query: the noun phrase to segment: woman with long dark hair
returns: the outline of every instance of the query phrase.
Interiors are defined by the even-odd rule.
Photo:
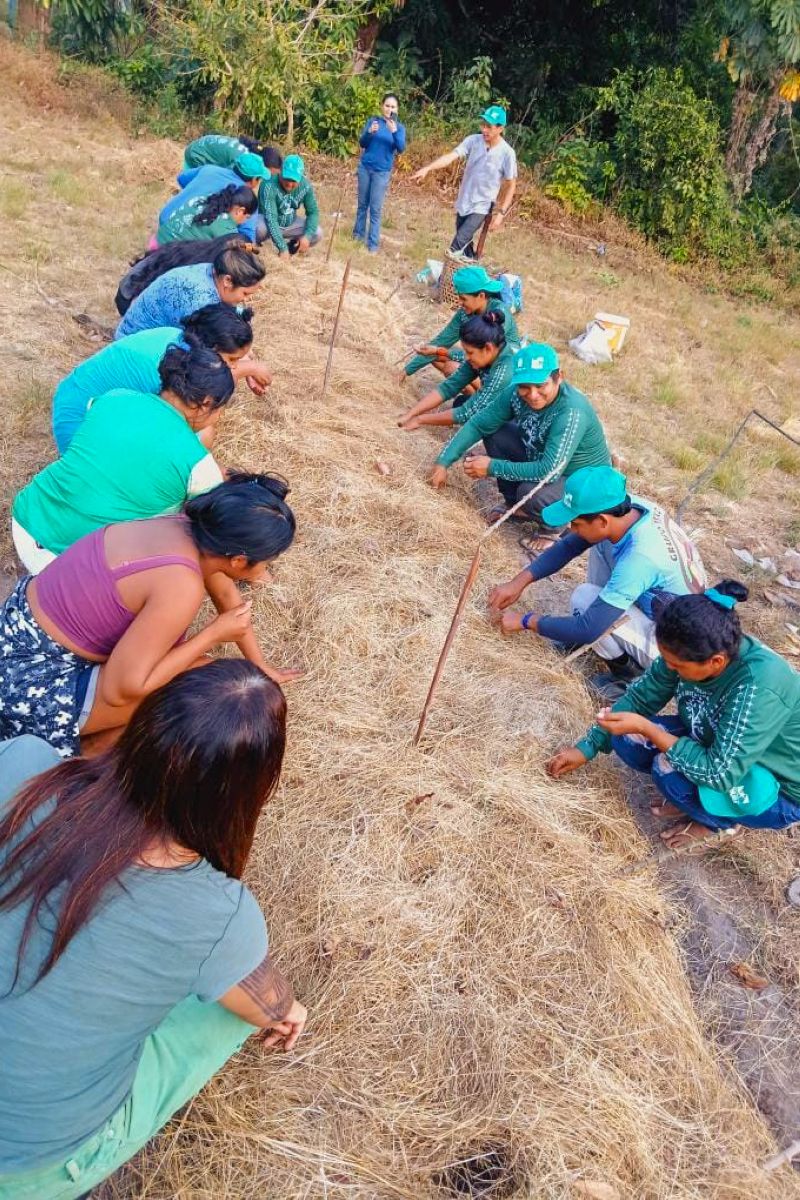
[[[29,733],[45,738],[64,756],[89,748],[94,735],[110,736],[119,731],[140,699],[175,675],[200,663],[212,649],[230,643],[277,682],[287,683],[299,675],[267,664],[251,625],[250,603],[243,600],[237,585],[266,583],[269,565],[290,547],[295,534],[295,516],[285,500],[288,489],[282,479],[236,472],[223,483],[187,502],[183,514],[108,525],[80,538],[35,576],[22,579],[0,609],[0,738]],[[187,632],[208,595],[220,614],[188,637]]]
[[[197,196],[189,199],[175,210],[165,222],[159,225],[156,237],[159,246],[182,240],[211,239],[227,234],[235,234],[246,220],[257,211],[257,197],[250,187],[244,184],[237,186],[232,184],[219,191],[206,197]]]
[[[461,327],[460,338],[466,361],[436,388],[425,395],[399,419],[398,424],[407,432],[427,425],[444,426],[461,425],[485,407],[510,384],[513,371],[515,346],[508,343],[505,328],[505,316],[503,310],[487,310],[481,314],[472,315]],[[450,400],[454,401],[451,409],[433,412],[442,404]]]
[[[235,381],[245,378],[252,391],[262,396],[273,379],[265,364],[250,357],[253,342],[252,309],[246,307],[240,311],[229,305],[215,304],[204,307],[183,320],[181,326],[146,330],[110,343],[74,368],[58,385],[53,396],[52,421],[53,436],[60,454],[64,453],[94,400],[110,391],[121,389],[157,394],[161,385],[157,368],[170,345],[199,345],[214,351],[230,368]],[[200,436],[209,449],[210,441],[203,431]]]
[[[124,316],[134,299],[160,276],[173,269],[204,263],[212,263],[222,251],[230,247],[245,249],[249,245],[238,232],[207,240],[195,238],[191,240],[172,243],[144,253],[131,261],[129,269],[120,281],[115,298],[115,305],[120,316]]]
[[[215,353],[203,347],[169,347],[158,367],[161,385],[158,394],[118,389],[96,399],[64,455],[40,471],[16,497],[12,507],[12,534],[18,555],[29,572],[34,574],[79,538],[109,523],[142,519],[177,511],[187,499],[223,482],[221,470],[197,434],[214,428],[235,387],[230,368]]]
[[[244,242],[225,248],[210,262],[175,268],[159,276],[133,301],[117,327],[114,337],[118,339],[144,329],[178,325],[187,316],[205,306],[222,302],[231,305],[245,304],[260,286],[266,273],[255,247],[245,248]]]
[[[265,1046],[294,1047],[308,1016],[273,960],[263,913],[242,880],[260,814],[278,784],[285,744],[285,701],[280,689],[255,666],[240,660],[221,660],[177,677],[143,700],[116,746],[99,757],[58,763],[52,747],[28,736],[0,745],[0,1009],[4,1046],[0,1061],[0,1193],[9,1200],[72,1200],[87,1193],[132,1156],[207,1082],[258,1028],[266,1031]]]
[[[743,632],[735,606],[748,598],[747,589],[737,581],[725,580],[702,593],[665,598],[657,613],[655,634],[660,655],[641,678],[632,683],[613,707],[601,710],[594,725],[576,746],[559,752],[546,766],[555,779],[575,771],[597,755],[613,750],[626,765],[650,775],[663,799],[650,810],[658,818],[682,817],[680,822],[662,833],[663,841],[676,850],[719,831],[733,832],[740,827],[781,829],[800,820],[800,676],[774,651]],[[674,700],[677,706],[677,716],[657,716]]]

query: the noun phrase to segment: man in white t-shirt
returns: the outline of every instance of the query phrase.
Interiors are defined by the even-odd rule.
[[[413,180],[422,181],[430,171],[442,169],[461,159],[466,159],[465,171],[456,201],[456,232],[449,250],[475,258],[473,239],[488,213],[492,212],[490,231],[498,230],[512,203],[518,172],[515,152],[504,138],[503,133],[507,123],[506,109],[499,105],[492,105],[481,114],[481,132],[467,137],[452,151],[441,156],[412,175]]]

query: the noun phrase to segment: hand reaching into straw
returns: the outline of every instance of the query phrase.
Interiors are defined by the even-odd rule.
[[[583,767],[588,761],[585,755],[576,747],[570,747],[561,750],[545,764],[545,770],[553,779],[558,779]]]

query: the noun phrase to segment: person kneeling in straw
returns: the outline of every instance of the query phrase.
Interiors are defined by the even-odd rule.
[[[611,458],[601,424],[587,397],[563,379],[556,350],[547,344],[533,343],[517,349],[512,360],[510,382],[494,399],[478,408],[464,406],[469,419],[454,410],[454,422],[463,425],[439,455],[430,478],[431,487],[440,488],[447,483],[447,469],[477,442],[483,441],[487,454],[469,456],[464,463],[465,474],[474,479],[494,477],[505,504],[488,513],[489,522],[494,521],[530,491],[532,483],[552,478],[521,511],[517,519],[538,522],[543,508],[562,498],[565,475],[582,467],[610,465]],[[538,537],[536,549],[554,542],[558,530]]]
[[[742,632],[735,603],[748,597],[745,586],[727,579],[699,595],[686,595],[656,603],[655,635],[659,657],[611,708],[601,709],[596,722],[576,746],[559,751],[547,764],[547,772],[558,780],[611,748],[626,765],[651,776],[664,801],[650,806],[654,817],[684,817],[660,836],[675,851],[720,831],[734,833],[738,827],[781,829],[800,820],[800,677],[777,653]],[[677,706],[677,716],[656,716],[674,700]]]
[[[658,656],[652,607],[659,594],[683,595],[701,591],[706,585],[705,571],[697,548],[657,504],[628,494],[626,477],[612,467],[588,467],[572,473],[565,481],[563,499],[542,510],[542,521],[557,528],[569,522],[569,532],[510,581],[495,587],[489,597],[491,617],[506,635],[521,630],[535,632],[558,643],[576,646],[592,644],[597,655],[605,660],[610,672],[595,676],[591,683],[606,699],[617,699],[631,681]],[[516,602],[529,584],[553,575],[589,549],[587,581],[572,592],[570,616],[550,616],[504,611]]]

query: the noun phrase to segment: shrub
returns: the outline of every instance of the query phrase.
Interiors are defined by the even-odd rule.
[[[600,107],[613,117],[615,129],[609,145],[620,177],[614,200],[619,211],[646,235],[658,242],[680,260],[714,245],[730,226],[731,212],[721,153],[721,131],[711,104],[699,97],[686,83],[680,67],[671,71],[658,67],[639,79],[630,71],[618,75],[610,86],[600,89]]]
[[[546,174],[545,193],[561,202],[570,211],[580,215],[586,214],[592,207],[607,200],[610,188],[616,176],[616,167],[610,155],[608,143],[602,141],[592,142],[580,135],[558,145]]]
[[[364,73],[347,79],[343,84],[340,77],[332,77],[314,87],[299,109],[298,120],[301,141],[311,150],[342,157],[352,154],[357,147],[358,137],[367,118],[380,112],[380,98],[385,90],[381,81],[370,74]]]

